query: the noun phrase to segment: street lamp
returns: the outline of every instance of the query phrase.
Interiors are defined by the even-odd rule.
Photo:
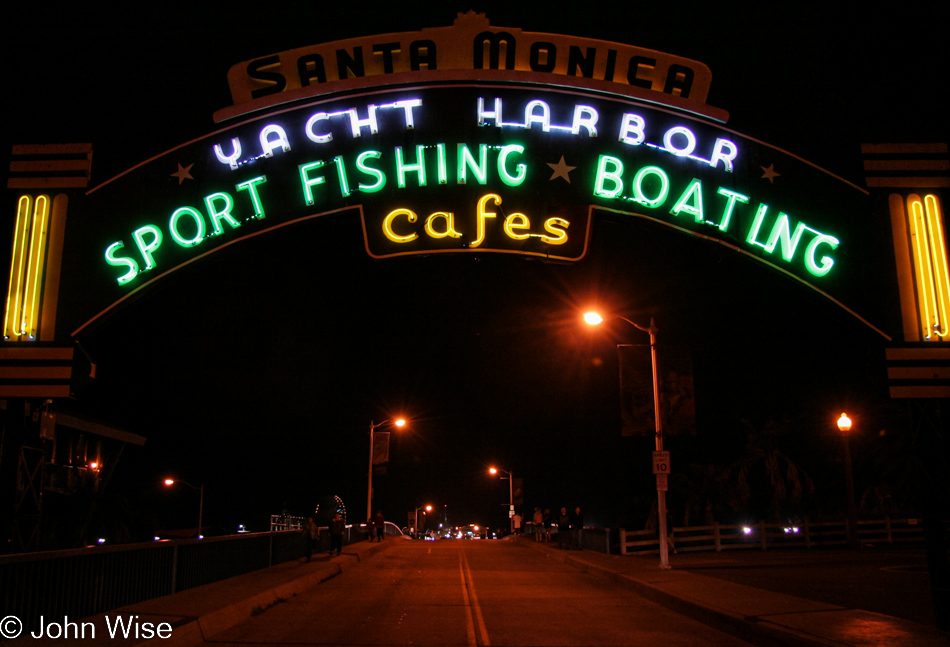
[[[380,423],[375,423],[371,421],[370,426],[369,459],[368,480],[367,509],[366,520],[372,519],[372,507],[373,489],[372,485],[373,469],[374,447],[374,435],[375,429],[387,424],[391,424],[397,427],[403,427],[406,423],[405,419],[400,418],[393,421],[387,420]]]
[[[852,420],[843,412],[837,420],[838,429],[842,434],[844,450],[848,516],[847,535],[848,544],[854,549],[860,546],[857,535],[857,516],[850,449],[850,431],[852,427]]]
[[[414,512],[415,520],[413,529],[415,537],[418,538],[418,530],[419,524],[418,515],[419,511],[424,509],[427,512],[432,512],[432,505],[426,505],[415,508]]]
[[[513,492],[513,476],[511,472],[494,467],[490,467],[489,470],[490,474],[494,475],[501,471],[508,475],[505,477],[501,477],[503,481],[506,477],[509,481],[509,510],[510,532],[514,533],[513,520],[514,513]]]
[[[663,436],[659,389],[656,348],[656,335],[658,331],[651,316],[649,327],[644,327],[622,316],[614,315],[614,317],[622,320],[641,331],[648,333],[650,337],[654,402],[655,434],[655,446],[656,452],[663,452]],[[660,482],[660,474],[657,475],[658,517],[660,564],[660,569],[669,569],[668,546],[666,516],[666,502],[665,489],[661,489]],[[584,321],[591,326],[598,325],[604,321],[603,317],[598,313],[591,311],[583,315]]]
[[[203,484],[197,487],[185,481],[177,479],[167,478],[163,480],[165,486],[169,487],[177,483],[185,485],[200,492],[199,505],[198,534],[199,538],[201,537],[203,518],[203,496],[204,488]]]

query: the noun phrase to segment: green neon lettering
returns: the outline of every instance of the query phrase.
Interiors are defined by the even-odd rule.
[[[439,185],[444,185],[448,183],[447,172],[447,164],[445,144],[441,143],[436,144],[437,160],[437,177]]]
[[[818,234],[809,244],[806,248],[804,261],[807,270],[813,275],[817,277],[825,276],[832,268],[835,262],[834,259],[826,255],[821,257],[820,264],[816,263],[815,258],[819,245],[825,244],[830,246],[832,250],[837,248],[840,243],[835,237],[818,232]]]
[[[386,177],[381,171],[366,164],[366,160],[371,159],[380,159],[383,153],[373,150],[362,152],[357,158],[356,162],[357,170],[377,180],[372,184],[367,184],[359,183],[358,187],[361,192],[370,193],[374,193],[379,191],[386,186]]]
[[[499,178],[509,187],[515,187],[519,186],[525,181],[526,175],[526,165],[523,163],[518,163],[515,167],[515,176],[508,172],[506,164],[508,156],[513,153],[520,155],[524,153],[524,147],[516,144],[509,144],[501,147],[497,162]]]
[[[322,175],[312,178],[308,175],[312,171],[324,167],[324,161],[319,160],[317,161],[305,164],[299,166],[299,172],[306,205],[313,205],[315,202],[312,187],[318,185],[325,184],[325,179]]]
[[[717,192],[721,195],[727,197],[727,203],[723,211],[722,217],[718,226],[719,230],[724,232],[727,231],[736,202],[748,203],[749,197],[727,189],[720,187]],[[711,222],[708,224],[716,224]]]
[[[761,202],[755,214],[752,226],[746,239],[747,243],[765,248],[766,245],[757,241],[758,234],[766,214],[769,207]]]
[[[129,257],[116,256],[116,253],[124,247],[123,242],[113,242],[107,249],[105,253],[106,262],[111,266],[120,267],[128,267],[129,271],[116,279],[121,286],[130,281],[136,276],[139,271],[139,267],[135,260]]]
[[[197,245],[204,239],[205,233],[205,223],[202,214],[196,210],[190,207],[180,207],[172,213],[169,224],[169,229],[173,239],[176,243],[184,247],[189,247]],[[190,239],[184,237],[178,230],[178,222],[183,215],[188,215],[194,220],[195,224],[196,232],[194,237]]]
[[[598,161],[595,178],[594,195],[606,198],[615,198],[621,195],[623,189],[622,178],[624,167],[622,161],[617,158],[605,155],[601,155]],[[611,188],[605,188],[606,183],[610,183]]]
[[[793,235],[790,229],[788,214],[780,213],[773,227],[769,239],[765,248],[767,252],[773,253],[777,244],[781,242],[781,254],[784,260],[789,262],[792,260],[798,244],[805,229],[804,223],[798,222]]]
[[[338,156],[333,158],[333,162],[336,164],[340,186],[341,194],[343,197],[347,197],[351,194],[342,157]]]
[[[400,188],[406,188],[406,173],[413,172],[417,174],[417,185],[422,187],[427,185],[424,158],[424,146],[418,145],[416,148],[416,162],[412,164],[407,164],[404,159],[402,147],[395,147],[396,160],[397,186]]]
[[[254,210],[254,217],[261,219],[265,218],[265,214],[257,188],[257,184],[262,184],[267,181],[266,176],[260,176],[236,185],[237,191],[247,191],[251,199]]]
[[[654,166],[648,166],[639,170],[635,176],[633,182],[634,200],[643,205],[652,208],[660,207],[665,201],[668,195],[669,189],[669,179],[667,175],[661,168]],[[655,176],[659,179],[660,185],[659,190],[654,198],[648,198],[643,190],[643,184],[646,178],[651,175]]]
[[[224,192],[216,192],[205,197],[204,201],[214,230],[214,235],[219,235],[223,233],[222,220],[226,220],[232,228],[237,228],[241,225],[231,214],[233,207],[233,201],[230,195]],[[223,207],[219,209],[214,204],[219,201],[224,201]]]
[[[671,214],[678,216],[682,212],[693,216],[696,223],[700,223],[704,222],[703,209],[703,200],[701,182],[697,179],[693,179],[684,191],[671,210]],[[688,203],[692,200],[692,204]]]
[[[146,270],[150,270],[156,265],[154,260],[153,253],[161,246],[163,238],[162,231],[157,227],[153,225],[146,225],[133,232],[133,236],[136,240],[136,244],[143,258],[146,262]],[[145,237],[150,234],[152,238],[151,242],[146,242]]]
[[[483,144],[478,146],[478,154],[479,158],[477,163],[468,146],[460,143],[457,147],[457,184],[466,184],[468,171],[471,170],[475,178],[480,185],[485,185],[487,181],[487,154],[488,146]]]

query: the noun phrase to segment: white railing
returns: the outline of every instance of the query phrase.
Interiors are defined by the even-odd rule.
[[[800,525],[767,523],[728,525],[716,523],[706,526],[673,527],[673,540],[677,552],[714,551],[745,549],[809,548],[847,544],[847,521],[808,522],[804,520]],[[866,544],[893,544],[923,541],[923,524],[917,519],[887,519],[858,521],[858,540]],[[635,531],[620,530],[620,554],[645,555],[659,553],[657,532],[651,530]]]

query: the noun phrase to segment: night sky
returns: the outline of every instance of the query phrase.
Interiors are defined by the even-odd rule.
[[[688,478],[693,464],[732,464],[742,449],[747,428],[784,420],[783,450],[811,473],[820,489],[808,504],[820,511],[842,488],[833,422],[840,410],[854,411],[867,435],[856,440],[857,477],[871,483],[874,464],[859,457],[881,454],[897,415],[887,401],[881,337],[829,303],[730,251],[645,223],[596,220],[589,255],[567,266],[492,254],[374,260],[365,253],[358,220],[341,218],[313,221],[248,242],[179,273],[81,342],[97,364],[97,379],[80,382],[69,408],[148,438],[146,446],[127,448],[109,491],[138,529],[192,525],[194,492],[169,492],[157,484],[167,473],[206,487],[205,521],[233,530],[239,522],[263,531],[271,513],[306,514],[327,495],[339,495],[355,522],[364,515],[369,423],[404,414],[412,422],[394,438],[389,474],[376,478],[378,507],[399,524],[414,506],[432,503],[453,523],[505,524],[508,484],[486,474],[491,463],[524,477],[527,507],[585,507],[588,524],[641,526],[654,494],[650,472],[651,438],[621,438],[616,343],[646,343],[646,335],[616,321],[597,333],[580,327],[579,312],[593,303],[644,323],[655,316],[662,344],[687,345],[695,368],[697,435],[667,440],[675,471]],[[225,74],[234,63],[294,48],[352,37],[451,25],[457,11],[484,11],[493,25],[594,38],[651,48],[707,63],[714,74],[708,104],[730,111],[729,128],[778,146],[863,186],[861,142],[948,142],[946,106],[936,99],[946,78],[947,3],[904,2],[887,14],[866,8],[847,14],[823,8],[720,8],[715,2],[671,10],[668,3],[587,3],[555,12],[550,4],[469,2],[464,4],[280,3],[280,8],[222,2],[216,13],[197,3],[137,7],[135,17],[71,6],[60,10],[6,9],[4,36],[8,116],[3,131],[3,156],[12,144],[93,142],[93,186],[145,159],[214,129],[211,113],[231,103]]]

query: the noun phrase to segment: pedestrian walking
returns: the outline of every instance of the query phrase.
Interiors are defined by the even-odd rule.
[[[381,511],[377,511],[375,518],[374,523],[376,534],[376,541],[380,542],[384,539],[385,529],[385,519]]]
[[[542,522],[544,528],[545,542],[551,542],[552,526],[553,522],[552,515],[549,508],[545,508],[543,513]]]
[[[341,554],[342,543],[345,526],[344,520],[337,511],[330,523],[331,544],[329,553],[332,557],[335,549],[337,556]]]
[[[571,518],[566,507],[562,507],[557,521],[558,531],[558,541],[559,549],[570,548],[570,539],[571,541],[570,530]]]
[[[533,515],[533,532],[536,542],[540,542],[543,541],[544,528],[543,523],[544,516],[540,508],[541,507],[535,507]]]
[[[520,534],[521,532],[523,519],[521,513],[515,513],[512,518],[512,525],[514,534]]]
[[[302,533],[305,543],[306,562],[310,563],[312,555],[316,548],[317,541],[319,534],[319,530],[312,517],[309,516],[302,529]]]
[[[571,516],[571,539],[572,547],[578,550],[582,550],[582,535],[584,524],[584,518],[580,507],[578,505]]]

